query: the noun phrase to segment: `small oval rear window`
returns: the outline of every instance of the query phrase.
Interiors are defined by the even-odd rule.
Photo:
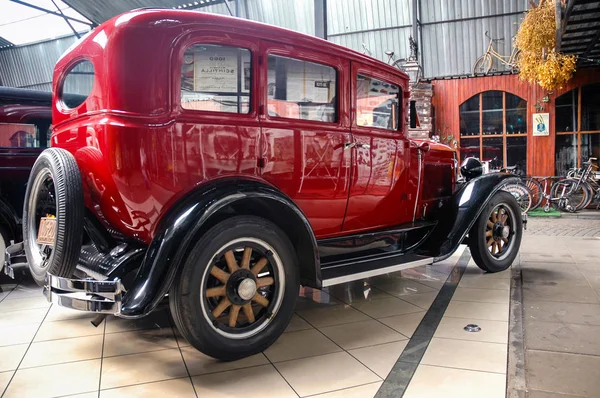
[[[93,65],[90,61],[84,60],[74,65],[66,74],[63,80],[60,92],[60,99],[67,108],[75,108],[81,105],[88,97],[92,90],[94,82],[94,69]]]

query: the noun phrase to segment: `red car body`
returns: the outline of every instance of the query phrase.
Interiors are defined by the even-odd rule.
[[[63,56],[56,65],[53,82],[53,123],[52,146],[67,149],[75,156],[83,177],[86,206],[118,232],[149,244],[155,236],[158,222],[168,209],[189,192],[208,182],[225,177],[241,176],[258,180],[277,188],[298,205],[309,221],[317,240],[391,227],[413,221],[418,174],[416,145],[407,137],[408,77],[399,70],[356,52],[325,41],[272,26],[215,15],[173,10],[140,10],[115,17],[92,32]],[[182,57],[186,48],[195,43],[235,46],[250,50],[252,54],[250,112],[245,114],[185,110],[180,103]],[[267,96],[267,69],[265,59],[270,53],[324,64],[335,67],[339,89],[337,122],[331,123],[271,116],[267,110],[277,107]],[[401,128],[397,131],[358,126],[356,122],[356,101],[352,96],[358,72],[399,86],[401,90]],[[426,203],[451,195],[455,182],[456,168],[454,151],[443,145],[431,143],[431,150],[425,156],[425,172],[434,172],[424,180],[423,193],[417,205],[417,217],[421,216]],[[93,64],[95,75],[93,87],[85,102],[74,109],[66,108],[59,95],[65,74],[83,58]],[[343,148],[350,143],[359,144],[352,152]]]

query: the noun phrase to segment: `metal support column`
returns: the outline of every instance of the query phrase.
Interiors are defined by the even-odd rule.
[[[327,0],[314,0],[314,9],[315,31],[315,36],[320,38],[327,39]]]

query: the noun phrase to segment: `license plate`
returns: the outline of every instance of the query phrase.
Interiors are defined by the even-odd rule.
[[[40,226],[38,231],[37,242],[39,244],[54,245],[55,241],[56,229],[56,218],[50,217],[42,217],[40,221]]]

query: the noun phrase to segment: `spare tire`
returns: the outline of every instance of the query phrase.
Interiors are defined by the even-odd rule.
[[[48,148],[43,151],[36,161],[30,174],[25,197],[23,215],[23,233],[24,247],[30,271],[37,284],[43,285],[47,273],[62,277],[70,277],[75,270],[79,257],[82,243],[84,204],[82,183],[79,169],[73,155],[64,149],[56,148]],[[43,217],[44,219],[44,231],[43,244],[38,241],[38,236]]]

